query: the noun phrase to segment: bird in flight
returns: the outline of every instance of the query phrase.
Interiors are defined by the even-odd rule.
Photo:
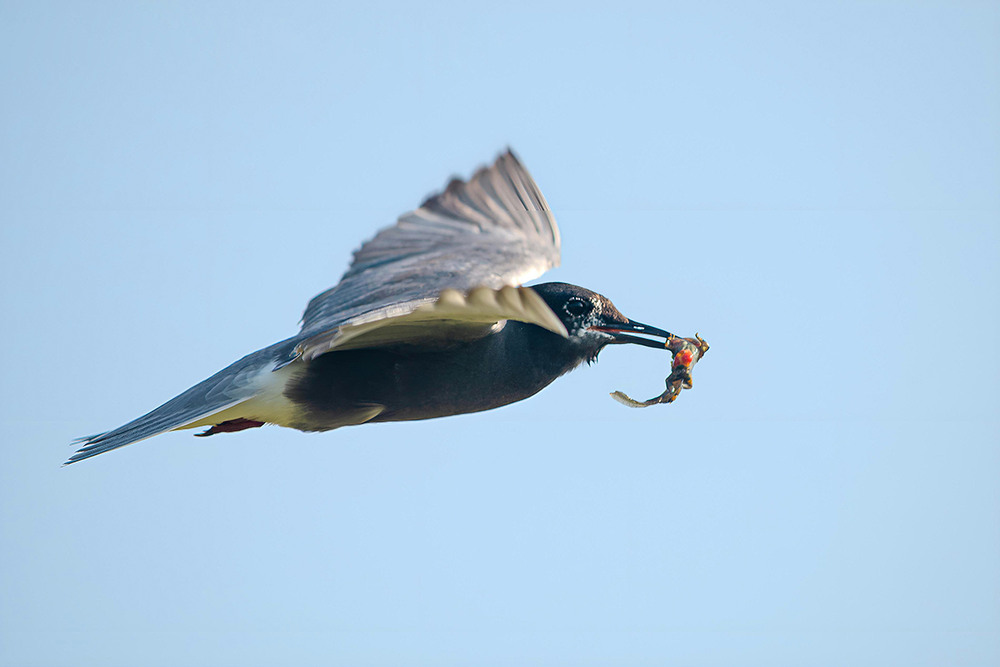
[[[426,419],[493,409],[530,397],[583,362],[592,362],[606,345],[630,343],[666,350],[681,340],[666,331],[631,320],[602,295],[572,284],[554,283],[522,286],[560,263],[560,235],[552,214],[535,181],[509,150],[466,182],[458,179],[361,246],[339,284],[310,300],[297,335],[248,355],[144,415],[111,431],[80,439],[81,447],[66,463],[74,463],[168,431],[203,428],[200,437],[274,424],[304,431],[323,431],[367,423]]]

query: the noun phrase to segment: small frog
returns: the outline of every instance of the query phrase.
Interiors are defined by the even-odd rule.
[[[693,385],[691,372],[695,364],[702,358],[709,348],[707,342],[696,333],[694,338],[688,338],[672,337],[666,341],[665,346],[673,355],[671,374],[665,380],[666,390],[660,395],[645,401],[638,401],[619,391],[611,392],[611,397],[626,406],[639,408],[664,403],[670,403],[674,401],[683,389],[690,389]]]

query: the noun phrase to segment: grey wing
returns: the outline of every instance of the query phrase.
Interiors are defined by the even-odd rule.
[[[421,207],[400,217],[395,226],[384,229],[355,253],[351,266],[336,286],[312,299],[303,316],[299,340],[363,318],[369,320],[406,314],[438,297],[445,288],[466,292],[476,287],[498,289],[506,285],[519,285],[560,264],[560,239],[557,225],[547,204],[534,180],[509,149],[490,166],[479,170],[468,182],[454,179],[443,192],[428,198]]]
[[[68,465],[164,432],[184,427],[252,398],[256,393],[259,379],[275,367],[277,360],[285,358],[294,345],[293,338],[263,349],[246,356],[167,402],[154,410],[112,431],[80,439],[77,443],[84,445],[65,463]]]

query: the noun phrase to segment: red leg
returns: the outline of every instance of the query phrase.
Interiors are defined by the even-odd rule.
[[[258,421],[242,418],[228,420],[216,425],[215,425],[203,432],[194,435],[201,437],[227,432],[235,432],[251,428],[261,427],[265,423]]]

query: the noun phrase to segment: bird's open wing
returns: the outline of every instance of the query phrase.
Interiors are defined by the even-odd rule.
[[[500,289],[532,280],[559,264],[560,240],[557,225],[539,188],[510,150],[489,167],[479,170],[469,181],[453,180],[443,192],[429,198],[421,207],[400,217],[397,224],[380,232],[355,253],[353,262],[338,285],[312,299],[303,315],[298,352],[308,359],[354,339],[358,346],[363,336],[378,345],[375,329],[392,326],[406,340],[417,340],[431,332],[415,333],[413,327],[432,327],[443,321],[470,331],[503,319],[523,319],[557,331],[562,325],[534,293],[504,292]]]
[[[495,324],[503,320],[516,320],[535,324],[564,337],[569,336],[565,326],[539,295],[530,288],[506,286],[496,290],[485,287],[476,287],[465,294],[453,289],[443,290],[438,298],[421,304],[408,313],[389,316],[376,312],[372,318],[361,316],[344,325],[315,335],[300,343],[296,350],[307,361],[333,349],[347,349],[388,345],[441,343],[478,338],[489,332]]]

